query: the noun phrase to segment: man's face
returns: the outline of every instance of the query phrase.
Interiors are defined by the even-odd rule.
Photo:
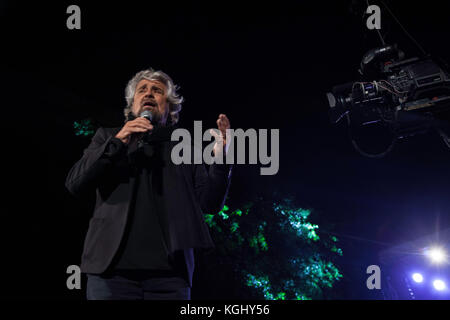
[[[167,89],[165,85],[159,81],[143,79],[137,84],[133,101],[132,110],[135,116],[139,116],[142,111],[146,110],[151,110],[153,117],[152,123],[156,123],[165,124],[168,116],[169,108],[169,104],[167,100]]]

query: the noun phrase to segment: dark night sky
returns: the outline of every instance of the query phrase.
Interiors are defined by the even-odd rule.
[[[68,1],[53,5],[38,3],[27,5],[10,1],[0,5],[0,28],[2,48],[1,79],[3,114],[3,180],[5,187],[1,206],[4,222],[0,245],[6,260],[1,266],[2,274],[19,274],[33,270],[43,276],[36,279],[36,290],[28,293],[29,297],[79,297],[65,289],[65,266],[78,263],[89,214],[89,205],[76,202],[64,188],[65,176],[89,141],[74,135],[73,121],[92,117],[99,125],[116,126],[121,125],[125,84],[136,72],[150,66],[167,72],[180,86],[186,101],[183,106],[181,125],[191,126],[193,120],[203,120],[203,125],[213,127],[218,113],[226,113],[235,128],[280,128],[280,170],[276,176],[259,176],[259,166],[240,166],[235,171],[229,198],[239,204],[253,194],[268,193],[274,190],[293,195],[306,207],[312,208],[340,234],[345,255],[344,270],[350,279],[357,279],[349,273],[358,270],[364,274],[366,266],[376,262],[377,252],[389,245],[411,240],[450,226],[449,210],[450,152],[435,133],[416,136],[400,143],[383,159],[370,159],[359,155],[352,147],[344,124],[334,126],[329,122],[325,94],[332,86],[358,79],[357,69],[362,56],[368,50],[380,45],[375,33],[367,30],[361,12],[355,13],[364,1],[317,2],[297,5],[294,1],[247,5],[227,1],[168,5],[108,2],[101,6],[78,1],[82,12],[82,30],[67,30],[66,23]],[[446,17],[447,9],[443,2],[389,4],[403,24],[428,52],[450,61],[450,47],[447,43],[450,20]],[[410,58],[419,52],[387,13],[382,11],[382,31],[388,43],[398,43]],[[357,298],[362,284],[348,281],[342,287],[342,298]],[[24,293],[11,282],[5,281],[10,296],[20,297]],[[386,244],[373,245],[366,239]]]

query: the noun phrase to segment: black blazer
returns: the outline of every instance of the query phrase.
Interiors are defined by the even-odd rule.
[[[81,262],[81,271],[85,273],[101,274],[107,270],[118,250],[125,230],[135,178],[131,173],[125,156],[108,157],[106,153],[107,146],[121,128],[99,128],[93,138],[89,146],[85,149],[82,157],[71,169],[67,176],[65,185],[72,194],[78,197],[82,197],[91,192],[96,192],[96,202],[93,216],[90,220],[88,232],[85,239]],[[162,182],[159,192],[163,195],[164,203],[164,209],[167,215],[168,227],[168,245],[170,253],[184,252],[187,278],[191,286],[194,267],[193,248],[210,248],[214,246],[208,231],[208,227],[203,219],[203,213],[215,213],[221,210],[228,190],[231,174],[231,166],[215,164],[209,166],[209,171],[204,164],[188,164],[174,165],[170,160],[170,151],[175,142],[168,141],[164,158],[166,163],[164,176],[170,176]]]

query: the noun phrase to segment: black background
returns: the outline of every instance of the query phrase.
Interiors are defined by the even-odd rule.
[[[345,124],[334,126],[329,123],[325,94],[332,86],[357,79],[360,59],[366,51],[380,45],[376,33],[365,27],[364,1],[314,2],[286,1],[245,3],[227,1],[176,3],[107,2],[95,5],[86,2],[32,3],[7,1],[0,4],[2,117],[1,127],[3,183],[1,204],[2,230],[0,237],[2,298],[65,299],[83,299],[83,292],[66,288],[66,266],[79,263],[83,241],[91,211],[91,204],[77,202],[64,187],[65,176],[90,141],[74,135],[73,122],[90,117],[102,126],[116,126],[123,123],[124,91],[127,81],[137,72],[148,67],[165,71],[180,85],[185,101],[181,115],[181,125],[192,126],[193,120],[202,120],[204,125],[212,128],[219,113],[227,114],[233,128],[280,128],[280,170],[276,176],[259,176],[259,166],[236,167],[229,198],[237,205],[257,194],[269,194],[274,190],[295,196],[297,200],[333,226],[345,254],[340,265],[345,278],[335,287],[341,299],[381,299],[380,292],[369,291],[365,286],[366,266],[378,263],[378,252],[394,244],[411,240],[450,227],[449,210],[450,152],[434,132],[404,140],[384,159],[363,158],[351,146]],[[428,52],[450,62],[448,7],[442,2],[387,2],[400,21]],[[382,7],[382,32],[388,43],[398,43],[410,58],[420,53]],[[81,7],[81,30],[68,30],[66,9],[72,3]],[[208,284],[198,281],[193,297],[207,298]]]

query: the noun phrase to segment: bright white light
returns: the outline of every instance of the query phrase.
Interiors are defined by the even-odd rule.
[[[434,288],[439,291],[441,291],[445,289],[446,287],[445,282],[441,280],[434,280],[433,283]]]
[[[419,273],[414,273],[412,276],[413,280],[418,283],[424,282],[423,281],[423,276]]]
[[[444,251],[440,248],[431,248],[428,252],[427,254],[431,261],[435,263],[441,263],[445,261],[446,259],[446,255]]]

